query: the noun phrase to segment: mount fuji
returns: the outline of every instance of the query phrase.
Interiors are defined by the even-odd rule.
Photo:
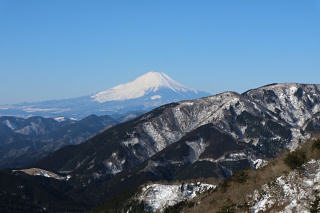
[[[33,103],[25,103],[10,105],[0,106],[0,115],[6,115],[24,117],[36,116],[53,117],[53,118],[63,116],[73,118],[80,119],[91,114],[101,115],[110,114],[127,114],[131,112],[144,112],[165,104],[178,101],[190,99],[194,99],[211,95],[208,93],[199,91],[185,86],[174,80],[164,73],[160,72],[149,72],[128,83],[119,85],[114,87],[97,93],[93,95],[89,95],[75,98],[56,100],[45,101]]]

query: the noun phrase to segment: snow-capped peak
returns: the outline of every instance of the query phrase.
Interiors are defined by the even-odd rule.
[[[190,92],[199,93],[195,89],[189,88],[174,80],[164,73],[160,72],[149,72],[137,78],[133,81],[126,84],[122,84],[112,88],[100,92],[90,97],[101,103],[111,101],[118,101],[139,98],[150,92],[157,92],[160,88],[164,88],[169,89],[175,92]]]

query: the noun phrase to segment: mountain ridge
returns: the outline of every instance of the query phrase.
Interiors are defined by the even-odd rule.
[[[119,122],[108,116],[101,116],[91,115],[78,121],[67,119],[57,121],[56,119],[39,117],[31,117],[26,119],[8,116],[0,117],[0,168],[14,167],[14,168],[26,166],[42,158],[48,154],[66,145],[74,144],[78,144],[85,141],[89,138],[103,130],[116,124]]]
[[[70,179],[64,183],[70,189],[66,192],[61,192],[64,196],[76,197],[75,203],[84,202],[91,208],[105,200],[110,199],[122,193],[126,194],[126,190],[132,190],[148,182],[167,181],[171,182],[180,181],[187,181],[191,179],[211,179],[218,183],[247,168],[256,169],[269,163],[271,159],[282,153],[287,149],[294,150],[306,141],[313,137],[314,133],[320,133],[320,84],[278,84],[271,86],[261,87],[242,94],[234,92],[226,92],[203,98],[170,103],[157,108],[135,119],[115,126],[99,134],[79,145],[73,145],[60,149],[37,162],[33,167],[42,169],[58,174],[69,175]],[[41,206],[48,206],[45,202]]]
[[[299,84],[308,94],[300,99],[297,103],[289,107],[282,109],[283,113],[277,113],[274,103],[266,104],[262,98],[260,102],[254,98],[261,93],[260,89],[254,90],[256,93],[245,93],[244,95],[233,92],[225,92],[212,96],[191,101],[184,101],[165,105],[125,124],[121,124],[103,133],[85,144],[79,145],[84,147],[93,145],[110,147],[114,146],[119,148],[112,151],[104,152],[104,159],[99,163],[96,161],[90,166],[83,162],[76,168],[95,168],[104,173],[114,174],[138,164],[148,159],[171,144],[177,142],[185,135],[202,126],[210,123],[214,124],[214,127],[230,135],[236,140],[256,148],[256,154],[250,158],[256,159],[260,156],[267,157],[272,157],[280,150],[286,148],[294,149],[300,142],[303,138],[307,138],[310,136],[304,132],[302,123],[305,122],[320,110],[319,106],[320,92],[314,95],[313,91],[318,90],[319,85],[305,85]],[[289,87],[285,98],[281,96],[272,97],[283,107],[287,100],[291,101],[293,93]],[[309,94],[313,94],[313,109],[304,110],[300,105],[309,104]],[[85,161],[90,162],[96,158],[87,156]],[[73,164],[77,165],[83,157],[79,157],[78,162],[74,159],[72,160]],[[293,126],[294,119],[299,119],[302,121]],[[288,85],[282,84],[278,85],[279,88],[288,87]],[[69,170],[73,168],[70,164],[64,164],[72,167],[62,169]],[[306,116],[301,118],[302,111]],[[291,111],[295,113],[289,116],[288,115]],[[85,153],[89,153],[87,148]],[[103,172],[99,168],[103,168]]]

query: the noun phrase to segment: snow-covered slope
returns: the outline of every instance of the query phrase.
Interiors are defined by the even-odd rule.
[[[147,212],[154,212],[158,211],[162,212],[166,207],[173,206],[183,201],[189,200],[195,198],[199,194],[207,191],[211,189],[215,189],[217,187],[214,185],[201,183],[200,181],[196,183],[191,183],[171,185],[158,184],[154,184],[148,185],[142,188],[142,192],[137,196],[137,200],[144,203],[146,213]],[[129,208],[127,212],[131,212]]]
[[[131,82],[114,87],[97,93],[93,95],[67,99],[47,101],[35,103],[25,103],[13,105],[0,106],[0,115],[7,115],[23,117],[27,117],[36,115],[55,118],[60,117],[66,117],[80,119],[91,114],[101,115],[121,113],[120,114],[136,111],[149,111],[149,110],[167,103],[189,99],[193,99],[208,96],[210,93],[201,92],[191,88],[189,88],[174,80],[164,73],[158,72],[148,72]]]
[[[294,83],[288,83],[284,84],[276,84],[258,88],[254,90],[250,90],[244,94],[246,96],[254,100],[258,103],[277,115],[282,119],[288,123],[293,126],[301,126],[309,119],[313,117],[316,113],[320,111],[320,89],[319,85],[306,85]]]
[[[311,205],[319,195],[320,189],[320,161],[312,160],[303,166],[303,170],[299,171],[295,170],[286,175],[280,177],[273,181],[268,184],[262,186],[260,190],[255,190],[253,194],[249,196],[249,203],[248,203],[251,207],[252,212],[256,213],[261,212],[284,212],[288,213],[295,212],[310,212]]]
[[[155,93],[161,89],[168,89],[177,93],[185,93],[190,92],[195,94],[199,93],[195,89],[189,88],[181,84],[174,80],[164,73],[160,72],[149,72],[144,75],[139,77],[133,81],[126,84],[122,84],[107,90],[98,93],[90,97],[101,103],[112,101],[120,101],[139,98],[151,92]],[[150,98],[153,99],[158,99],[162,98],[161,95],[155,95]]]
[[[226,92],[214,96],[188,101],[184,101],[163,106],[154,110],[135,120],[115,127],[84,144],[74,148],[75,155],[71,155],[68,163],[59,165],[55,162],[53,170],[72,170],[77,169],[88,172],[94,172],[100,175],[115,174],[135,166],[149,159],[149,164],[144,166],[143,171],[157,171],[158,167],[170,165],[179,165],[206,163],[210,163],[215,167],[222,167],[226,176],[239,169],[249,166],[256,167],[255,162],[274,157],[278,153],[285,148],[294,149],[301,142],[311,136],[305,129],[306,123],[310,117],[317,115],[320,111],[320,85],[288,84],[278,84],[260,88],[241,94],[233,92]],[[276,101],[269,103],[265,95],[258,96],[262,93],[272,93],[267,91],[272,91],[275,95],[270,96]],[[88,150],[95,146],[91,153],[86,151],[84,157],[81,150]],[[280,103],[276,100],[287,100]],[[63,149],[58,154],[63,155]],[[48,163],[44,161],[43,167]],[[293,90],[300,91],[296,94]],[[97,156],[102,156],[99,161]],[[45,161],[51,162],[50,158]],[[171,153],[180,153],[175,155]]]
[[[15,172],[22,172],[29,175],[36,176],[41,176],[49,178],[53,178],[59,180],[68,180],[72,177],[70,175],[64,176],[59,175],[52,172],[37,168],[28,168],[30,169],[14,170],[12,171]]]

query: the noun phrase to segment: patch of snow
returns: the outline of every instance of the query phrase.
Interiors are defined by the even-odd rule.
[[[40,125],[36,124],[38,123],[31,122],[30,125],[28,125],[20,129],[14,131],[17,133],[24,134],[24,135],[28,135],[34,133],[39,134],[41,131]]]
[[[210,158],[202,158],[198,160],[201,161],[208,161],[214,163],[224,162],[231,161],[237,161],[241,160],[248,159],[248,156],[244,153],[233,153],[229,154],[226,154],[216,159]]]
[[[66,120],[65,117],[61,116],[63,117],[57,117],[53,119],[57,121],[59,122],[62,122]]]
[[[159,128],[156,123],[152,122],[148,122],[143,125],[143,127],[144,131],[150,136],[152,137],[155,142],[156,140],[155,146],[156,152],[160,151],[166,147],[168,145],[167,140],[171,135],[174,137],[173,132],[168,131],[166,135],[164,132],[165,132],[165,128],[159,130]]]
[[[255,168],[256,169],[262,168],[263,167],[267,165],[268,165],[268,161],[261,159],[254,159],[256,160],[250,159],[251,167]]]
[[[190,101],[185,101],[181,102],[181,105],[189,106],[193,106],[194,104],[194,102]]]
[[[188,161],[190,161],[192,163],[198,160],[200,156],[205,150],[207,146],[203,139],[203,138],[198,139],[200,140],[194,141],[187,141],[186,144],[191,148],[191,152],[189,156],[187,157],[189,158]]]
[[[127,115],[123,118],[122,119],[123,122],[131,120],[135,118],[137,118],[137,114],[129,114]]]
[[[123,169],[123,164],[127,161],[124,159],[120,159],[117,153],[115,151],[109,158],[103,161],[104,164],[106,168],[106,173],[109,174],[115,174],[120,173]]]
[[[136,138],[132,138],[122,142],[124,145],[128,147],[128,146],[132,146],[139,143],[139,139],[135,137]]]
[[[143,188],[141,194],[137,196],[139,201],[145,203],[145,210],[148,211],[154,212],[158,211],[162,212],[166,207],[174,205],[183,201],[192,199],[197,196],[198,193],[202,193],[208,190],[217,188],[215,187],[217,186],[209,184],[204,184],[199,182],[195,184],[194,183],[186,184],[173,185],[153,184],[149,185]]]
[[[271,195],[267,194],[259,194],[258,190],[257,190],[254,192],[253,199],[257,200],[255,206],[253,206],[251,210],[255,213],[264,212],[269,208],[273,206],[274,202],[271,198]]]
[[[70,175],[64,176],[59,175],[49,171],[43,169],[35,168],[29,168],[31,169],[14,170],[11,171],[14,172],[22,172],[29,175],[36,176],[41,176],[49,178],[53,178],[59,180],[68,180],[72,177]]]
[[[291,151],[293,151],[298,148],[300,141],[305,141],[311,137],[311,134],[305,132],[305,133],[303,136],[302,134],[300,130],[301,129],[295,128],[291,128],[292,139],[290,145],[289,143],[287,148]]]
[[[247,155],[245,153],[241,152],[239,153],[234,153],[230,154],[230,158],[234,159],[235,160],[239,160],[247,158]]]
[[[12,130],[16,129],[15,128],[15,126],[8,120],[3,121],[4,124]]]
[[[160,99],[162,97],[159,95],[155,95],[151,97],[151,101],[152,100]]]

